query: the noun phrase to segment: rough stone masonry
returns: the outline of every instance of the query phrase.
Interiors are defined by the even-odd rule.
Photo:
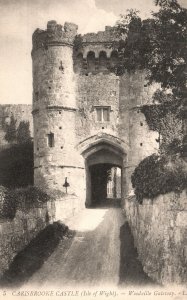
[[[121,168],[122,172],[122,199],[131,191],[130,176],[137,165],[143,158],[158,150],[157,133],[149,130],[144,116],[140,111],[141,105],[151,104],[151,96],[155,90],[155,86],[146,86],[145,72],[138,70],[133,74],[127,73],[118,77],[111,69],[119,59],[118,53],[112,46],[116,38],[114,28],[107,26],[103,32],[85,34],[79,38],[81,42],[77,44],[77,25],[70,23],[66,23],[62,26],[53,21],[49,21],[46,30],[37,29],[33,35],[33,47],[32,51],[33,69],[33,110],[34,132],[34,177],[35,185],[49,189],[59,189],[65,191],[64,186],[66,180],[68,184],[67,192],[78,196],[82,205],[86,201],[86,207],[91,205],[91,185],[90,166],[101,163],[110,163]]]

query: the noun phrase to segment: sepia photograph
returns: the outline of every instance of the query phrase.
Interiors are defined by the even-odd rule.
[[[90,300],[94,299],[139,300],[187,300],[187,0],[0,0],[0,221],[0,299],[39,299]]]

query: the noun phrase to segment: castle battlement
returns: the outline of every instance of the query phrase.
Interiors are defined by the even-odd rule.
[[[115,46],[115,42],[118,42],[120,38],[117,33],[116,27],[106,26],[104,31],[100,31],[96,33],[88,33],[84,35],[77,36],[78,40],[77,42],[75,38],[74,49],[74,53],[73,57],[74,61],[74,69],[75,73],[83,74],[87,74],[91,72],[92,74],[96,74],[99,72],[109,73],[118,63],[119,58],[118,56],[118,52]]]
[[[62,45],[67,44],[73,46],[74,39],[77,33],[78,26],[75,24],[66,22],[65,21],[64,26],[57,24],[57,22],[53,20],[47,23],[47,28],[46,30],[36,29],[32,36],[33,48],[32,52],[33,51],[39,48],[46,48],[50,45]]]
[[[120,39],[117,37],[116,28],[117,27],[105,26],[105,31],[100,31],[96,33],[88,33],[82,36],[82,43],[92,43],[90,44],[97,43],[103,43],[103,44],[107,43],[111,44],[115,41],[117,41]]]

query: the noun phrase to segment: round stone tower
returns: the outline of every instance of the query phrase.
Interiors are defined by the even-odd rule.
[[[80,160],[75,148],[76,142],[75,129],[76,107],[75,86],[73,68],[73,45],[74,39],[77,33],[77,25],[70,23],[65,23],[63,28],[54,21],[49,21],[47,25],[47,30],[36,30],[33,35],[33,47],[32,51],[33,69],[33,109],[34,131],[34,179],[35,185],[46,189],[59,189],[69,193],[76,193],[77,186],[79,186],[79,181],[84,180],[84,170],[83,166],[78,165]]]

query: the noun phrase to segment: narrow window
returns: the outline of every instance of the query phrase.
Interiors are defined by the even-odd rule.
[[[39,99],[39,92],[37,90],[35,93],[35,100],[38,101]]]
[[[106,122],[110,121],[110,107],[96,107],[96,118],[97,122]]]
[[[102,121],[102,109],[98,108],[96,109],[97,115],[97,121],[100,122]]]
[[[104,122],[109,121],[109,109],[107,108],[103,108],[103,120]]]
[[[48,146],[50,147],[54,147],[54,133],[51,133],[47,135],[48,137]]]

